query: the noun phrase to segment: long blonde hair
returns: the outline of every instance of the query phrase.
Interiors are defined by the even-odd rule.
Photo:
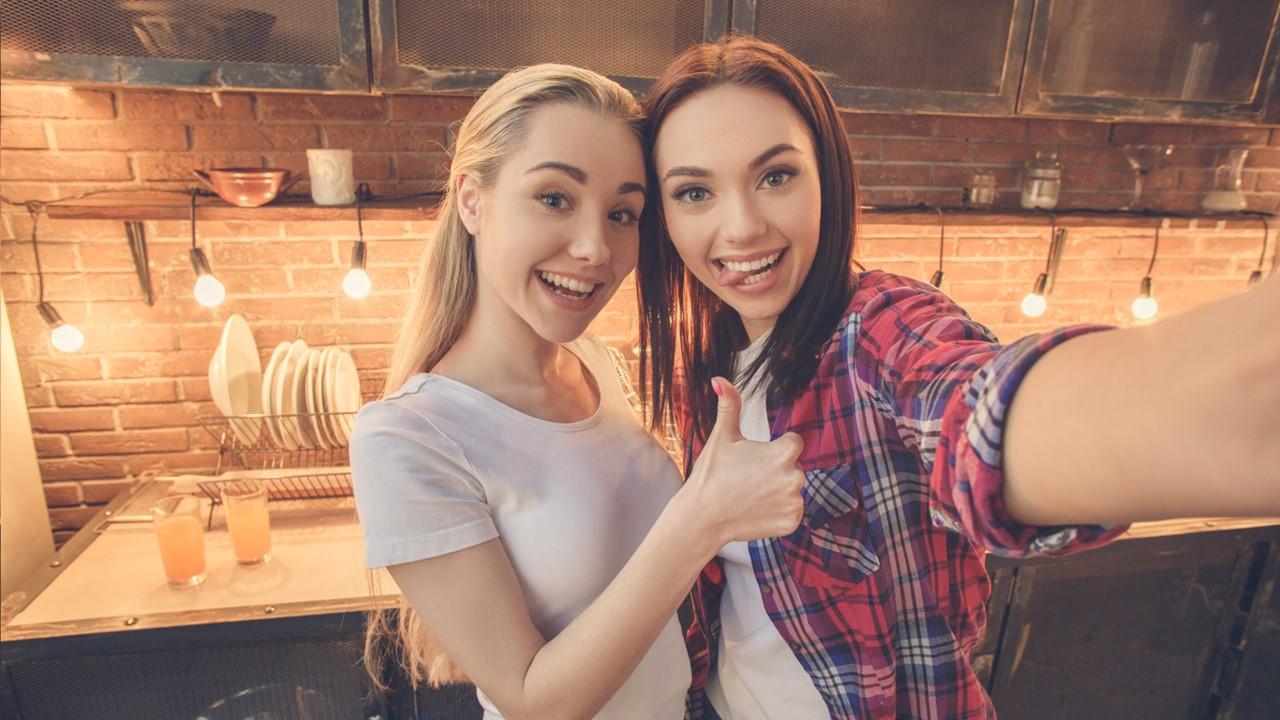
[[[394,393],[414,374],[431,370],[456,343],[470,316],[475,297],[477,280],[473,236],[466,230],[457,207],[456,192],[459,177],[469,176],[483,188],[493,183],[504,160],[521,146],[527,136],[530,112],[545,104],[564,103],[594,110],[604,118],[625,122],[640,136],[643,117],[638,101],[622,86],[592,71],[567,65],[543,64],[514,71],[501,78],[480,96],[457,130],[448,181],[439,209],[434,236],[422,256],[408,312],[397,337],[383,394]],[[395,657],[415,688],[422,681],[434,686],[467,680],[433,639],[402,595],[395,615],[389,609],[370,612],[363,659],[376,688],[384,691],[383,669],[388,658]],[[379,595],[371,574],[371,593]]]

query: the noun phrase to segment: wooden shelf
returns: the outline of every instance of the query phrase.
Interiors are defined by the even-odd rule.
[[[48,217],[62,219],[131,220],[186,220],[189,216],[189,201],[183,194],[141,194],[121,195],[46,205]],[[1154,227],[1167,219],[1169,228],[1184,229],[1189,227],[1212,228],[1220,225],[1234,229],[1258,229],[1263,219],[1275,217],[1264,213],[1196,214],[1174,213],[1166,214],[1116,211],[1062,210],[1055,213],[1059,227]],[[200,197],[197,202],[197,215],[200,220],[310,221],[355,220],[355,206],[315,206],[306,195],[285,196],[261,207],[247,208],[233,206],[215,197]],[[985,210],[943,209],[946,227],[1001,227],[1049,224],[1053,221],[1049,212],[1008,209]],[[434,218],[439,196],[428,195],[398,200],[374,200],[363,204],[363,217],[367,220],[421,220]],[[861,220],[868,225],[902,225],[937,226],[938,217],[935,209],[863,207]]]
[[[188,220],[190,201],[186,196],[174,194],[141,194],[135,195],[120,195],[47,205],[45,209],[50,218],[135,221],[158,220]],[[318,206],[312,203],[309,196],[284,196],[264,206],[248,208],[233,206],[216,197],[201,197],[197,199],[197,219],[204,220],[301,221],[334,220],[356,220],[356,206]],[[420,220],[434,218],[439,200],[438,196],[428,195],[398,200],[375,200],[362,204],[363,220]]]

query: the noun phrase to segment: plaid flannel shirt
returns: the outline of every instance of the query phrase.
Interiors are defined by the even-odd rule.
[[[767,614],[813,681],[834,718],[935,718],[949,720],[994,718],[995,712],[968,659],[984,632],[990,585],[984,564],[984,551],[1010,556],[1062,554],[1100,545],[1122,533],[1127,527],[1029,527],[1010,518],[1002,500],[1002,441],[1004,420],[1013,395],[1029,368],[1047,351],[1072,337],[1105,328],[1081,326],[1030,336],[1006,347],[938,290],[907,278],[872,270],[854,277],[855,293],[837,330],[820,354],[819,366],[808,388],[783,407],[768,408],[772,438],[794,431],[804,440],[805,511],[801,526],[791,535],[748,543]],[[715,663],[724,575],[719,557],[706,566],[690,596],[693,621],[686,633],[695,675],[688,700],[691,718],[710,714],[704,686]],[[677,423],[686,431],[689,417],[677,392]],[[701,448],[690,444],[685,455],[687,472]]]

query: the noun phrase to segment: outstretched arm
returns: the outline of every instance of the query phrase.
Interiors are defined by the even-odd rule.
[[[1144,327],[1079,336],[1051,350],[1031,368],[1014,396],[1005,431],[1004,500],[1013,518],[1034,525],[1092,523],[1107,524],[1190,516],[1280,516],[1280,279],[1279,275],[1241,294]]]

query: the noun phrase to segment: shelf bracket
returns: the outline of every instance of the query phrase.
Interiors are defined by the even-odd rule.
[[[124,225],[140,286],[148,306],[154,306],[154,290],[150,274],[148,250],[144,225],[139,221],[125,221]]]

